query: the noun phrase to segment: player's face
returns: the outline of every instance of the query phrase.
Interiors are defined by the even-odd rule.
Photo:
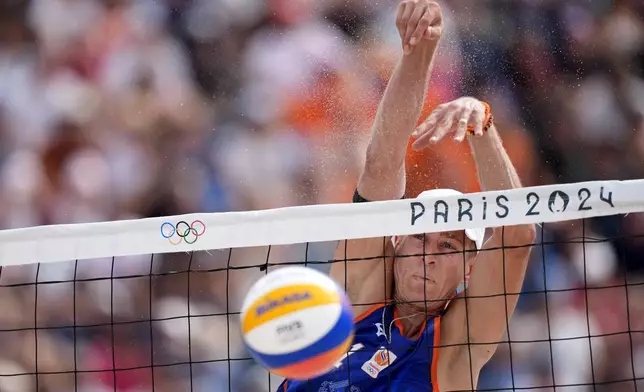
[[[455,232],[433,233],[402,237],[395,247],[394,276],[397,300],[404,301],[412,301],[424,307],[423,300],[434,300],[427,306],[440,305],[434,301],[449,300],[460,283],[464,281],[464,276],[475,254],[474,252],[462,252],[466,250],[471,250],[475,248],[474,243],[465,236],[463,231],[453,231]]]

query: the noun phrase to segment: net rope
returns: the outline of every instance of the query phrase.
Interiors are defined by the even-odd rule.
[[[252,283],[272,269],[297,264],[326,271],[332,263],[347,263],[351,258],[332,259],[336,241],[484,227],[488,228],[533,223],[539,227],[523,289],[516,293],[504,291],[503,296],[520,295],[514,319],[506,319],[507,333],[480,377],[479,391],[543,390],[582,391],[644,391],[644,269],[639,259],[628,272],[619,269],[612,280],[597,282],[609,262],[596,247],[599,243],[619,249],[618,259],[631,258],[623,244],[643,247],[644,229],[599,236],[593,228],[595,219],[608,219],[613,226],[623,221],[644,218],[644,180],[628,181],[601,181],[545,186],[435,198],[399,200],[371,203],[305,206],[262,211],[198,214],[135,220],[26,228],[0,231],[0,335],[4,349],[0,354],[0,391],[154,391],[177,390],[202,391],[275,391],[282,380],[257,366],[241,345],[238,320],[242,299]],[[580,284],[570,286],[561,277],[571,271],[556,270],[555,260],[565,246],[580,247]],[[568,309],[562,296],[570,296],[581,305]],[[562,230],[573,233],[569,238],[557,237]]]

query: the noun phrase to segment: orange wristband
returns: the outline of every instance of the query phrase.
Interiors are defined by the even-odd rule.
[[[491,112],[490,105],[485,102],[481,101],[485,108],[485,117],[483,121],[483,133],[486,133],[493,124],[494,122],[494,118]],[[468,135],[475,135],[475,132],[474,134],[475,129],[473,126],[469,126],[467,130]]]

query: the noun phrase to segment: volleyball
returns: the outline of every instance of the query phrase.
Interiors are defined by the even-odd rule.
[[[346,353],[353,339],[354,333],[352,308],[344,291],[328,276],[313,269],[297,266],[291,266],[275,270],[258,280],[250,289],[243,303],[241,313],[241,325],[243,340],[251,355],[271,373],[290,379],[309,379],[328,372]]]

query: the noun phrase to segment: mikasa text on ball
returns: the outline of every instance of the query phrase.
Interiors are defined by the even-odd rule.
[[[242,334],[247,347],[255,359],[272,373],[291,379],[309,379],[328,372],[347,351],[353,339],[353,312],[345,293],[329,276],[310,268],[295,266],[275,270],[258,280],[249,291],[242,306],[241,315]]]

